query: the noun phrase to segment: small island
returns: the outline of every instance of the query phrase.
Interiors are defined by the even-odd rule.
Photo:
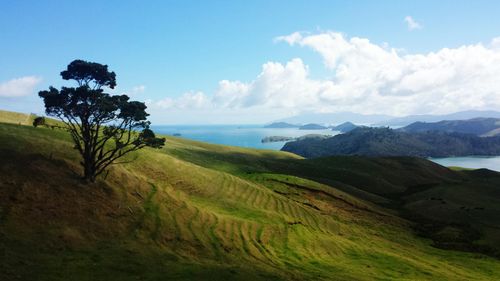
[[[307,124],[299,127],[299,130],[318,130],[327,129],[327,127],[317,124],[311,123],[309,124]]]
[[[295,140],[296,139],[292,137],[280,136],[267,136],[269,137],[265,137],[260,141],[263,143],[279,142]]]
[[[296,128],[300,126],[284,122],[275,122],[268,125],[265,125],[264,128]]]

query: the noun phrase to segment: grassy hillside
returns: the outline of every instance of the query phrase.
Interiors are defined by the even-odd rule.
[[[146,149],[129,156],[130,163],[112,166],[108,175],[92,185],[83,185],[79,178],[79,158],[66,133],[60,130],[7,124],[0,124],[0,261],[0,280],[344,280],[387,280],[396,279],[419,280],[489,280],[500,278],[500,264],[497,259],[480,254],[439,249],[431,246],[433,241],[416,236],[411,221],[400,218],[400,205],[409,203],[408,195],[416,197],[413,203],[429,196],[412,191],[419,186],[439,186],[443,196],[448,198],[447,187],[466,182],[474,183],[477,177],[483,178],[485,187],[497,192],[492,186],[496,175],[475,175],[476,171],[452,171],[424,160],[409,158],[338,158],[307,160],[286,152],[246,149],[208,144],[167,136],[167,145],[161,150]],[[490,216],[486,222],[496,226],[496,217]],[[493,237],[481,237],[484,243],[492,243]],[[404,207],[412,211],[413,205]],[[466,185],[463,192],[470,192]]]
[[[21,113],[2,110],[0,110],[0,122],[3,123],[14,124],[32,126],[34,120],[37,116],[38,115],[32,114],[27,114]],[[57,125],[59,126],[63,125],[63,123],[57,120],[50,118],[45,118],[45,124],[49,126],[53,125]]]
[[[7,123],[23,125],[32,125],[33,121],[36,116],[33,114],[27,114],[8,111],[2,110],[0,110],[0,121],[3,123]]]

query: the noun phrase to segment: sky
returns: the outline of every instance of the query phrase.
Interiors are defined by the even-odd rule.
[[[132,99],[146,102],[152,124],[260,124],[306,112],[350,112],[399,116],[414,114],[442,114],[465,110],[500,110],[500,1],[311,1],[290,0],[286,1],[189,1],[28,1],[0,0],[0,109],[29,113],[44,114],[43,103],[36,93],[51,86],[71,85],[58,75],[74,58],[106,64],[117,74],[117,88],[107,90],[112,94],[128,94]]]

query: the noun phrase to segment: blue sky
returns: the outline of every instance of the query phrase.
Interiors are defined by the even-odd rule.
[[[453,105],[453,99],[468,100],[480,84],[494,84],[487,74],[461,86],[470,93],[460,92],[449,85],[453,79],[441,69],[441,65],[460,65],[455,58],[465,54],[459,50],[463,46],[477,46],[480,42],[487,50],[471,50],[484,64],[478,63],[485,74],[498,70],[487,62],[499,59],[492,40],[500,36],[500,1],[418,1],[109,1],[1,1],[0,6],[0,109],[42,113],[42,105],[36,93],[50,85],[59,86],[63,83],[58,73],[71,61],[78,58],[108,64],[117,74],[117,93],[128,93],[135,99],[149,102],[153,122],[162,123],[257,123],[306,111],[356,111],[360,113],[381,113],[399,115],[418,113],[438,113],[466,109],[468,104],[475,109],[499,109],[499,102],[490,97],[500,95],[494,85],[488,86],[478,102]],[[414,59],[404,60],[400,73],[414,71],[416,75],[433,77],[437,67],[444,78],[432,85],[443,99],[438,104],[430,101],[417,108],[411,106],[408,92],[424,98],[438,94],[404,83],[416,77],[399,77],[389,81],[369,80],[380,89],[375,93],[357,82],[359,78],[342,76],[339,70],[357,71],[369,52],[353,42],[352,38],[368,39],[371,45],[398,52],[398,56],[415,55],[427,56],[449,48],[458,52],[429,67],[433,71],[421,75],[416,65],[427,65],[433,59],[429,57],[420,63],[413,63]],[[313,36],[328,35],[335,40],[341,40],[333,34],[339,34],[360,53],[346,52],[339,54],[339,61],[331,61],[332,52],[327,51],[329,39],[312,44]],[[402,82],[389,90],[396,95],[392,103],[384,92],[395,80]],[[292,42],[276,38],[297,32],[302,37]],[[372,105],[354,106],[356,99],[373,100]],[[411,17],[418,27],[411,30],[404,17]],[[281,101],[289,99],[287,94],[280,91],[290,92],[290,103],[271,102],[273,98]],[[380,76],[381,66],[366,75]],[[316,92],[314,96],[301,96],[305,92]],[[309,99],[316,100],[305,106],[300,105]],[[399,109],[391,108],[387,104],[399,105]],[[275,63],[265,70],[266,63]],[[305,78],[300,72],[306,68]],[[384,69],[397,67],[389,64]],[[473,73],[472,61],[468,66]],[[221,87],[220,81],[228,81]],[[298,87],[302,92],[293,92]]]

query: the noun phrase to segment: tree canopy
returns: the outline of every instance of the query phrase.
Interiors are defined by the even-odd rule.
[[[81,163],[84,169],[84,179],[90,182],[94,182],[97,176],[103,173],[107,167],[123,156],[146,146],[161,148],[165,142],[165,138],[157,138],[154,133],[149,127],[150,123],[147,119],[146,105],[142,102],[136,101],[130,101],[128,95],[111,95],[103,91],[107,88],[113,89],[116,85],[116,76],[114,72],[110,72],[107,65],[79,60],[73,60],[61,74],[63,80],[75,80],[78,87],[63,87],[59,90],[51,86],[48,90],[40,91],[39,96],[43,99],[47,115],[56,117],[65,123],[77,149],[83,158]]]

